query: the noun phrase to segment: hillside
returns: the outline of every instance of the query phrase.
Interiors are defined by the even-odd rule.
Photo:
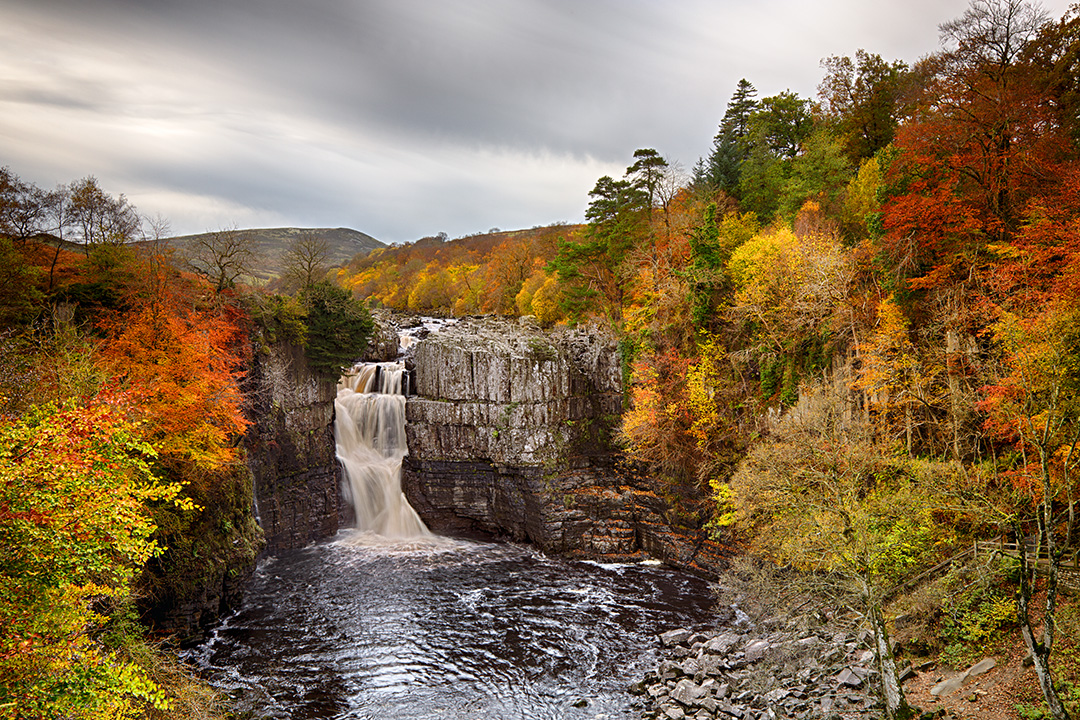
[[[255,274],[262,279],[270,279],[280,274],[280,261],[283,253],[293,239],[306,232],[314,233],[329,243],[331,249],[329,261],[333,265],[344,265],[358,254],[365,254],[375,249],[386,247],[386,245],[367,234],[350,228],[304,228],[286,227],[280,228],[246,229],[242,231],[251,234],[256,245],[256,257],[254,265]],[[180,248],[193,239],[210,233],[172,237],[168,241]]]
[[[465,315],[481,313],[532,314],[551,322],[558,319],[553,295],[554,281],[546,268],[557,252],[559,244],[581,230],[581,226],[559,224],[523,230],[481,233],[451,240],[444,237],[426,237],[415,242],[383,249],[355,259],[338,272],[338,282],[369,301],[398,310],[440,315]]]

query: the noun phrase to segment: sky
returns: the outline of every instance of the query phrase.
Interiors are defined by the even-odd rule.
[[[177,235],[232,227],[352,227],[390,244],[445,232],[450,236],[582,221],[596,179],[623,174],[637,148],[654,148],[687,171],[708,152],[727,103],[740,77],[753,82],[760,98],[788,90],[814,99],[826,56],[852,55],[858,49],[911,63],[938,49],[938,24],[963,15],[967,0],[207,0],[1,0],[0,5],[0,165],[45,189],[93,175],[112,195],[125,194],[143,215],[166,218]],[[1049,0],[1042,5],[1053,19],[1064,14],[1069,0]]]

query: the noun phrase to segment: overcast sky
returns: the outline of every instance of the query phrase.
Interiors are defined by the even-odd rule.
[[[652,147],[689,170],[707,152],[737,80],[747,77],[763,97],[788,89],[814,98],[824,57],[866,49],[890,60],[914,61],[938,48],[938,24],[962,15],[967,0],[248,0],[0,0],[0,164],[45,188],[93,174],[111,194],[125,193],[143,214],[166,216],[177,234],[240,226],[353,227],[386,242],[408,241],[442,231],[453,237],[497,227],[511,229],[582,220],[590,189],[600,175],[621,176],[637,148]],[[1042,3],[1054,18],[1062,16],[1068,0]]]

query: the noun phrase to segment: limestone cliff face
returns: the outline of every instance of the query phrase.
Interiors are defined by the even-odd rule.
[[[628,465],[609,440],[622,410],[621,360],[613,339],[594,330],[576,329],[546,333],[527,321],[468,320],[426,338],[417,345],[411,362],[415,395],[408,399],[406,407],[409,454],[403,466],[403,490],[421,517],[436,531],[463,534],[479,532],[532,543],[545,551],[579,557],[627,560],[651,555],[685,567],[714,572],[720,558],[702,533],[675,529],[669,519],[670,511],[651,481]]]
[[[303,546],[336,533],[342,520],[338,471],[333,430],[335,382],[321,377],[311,369],[301,347],[285,342],[278,342],[264,346],[256,353],[249,373],[247,393],[252,402],[251,425],[245,439],[248,452],[248,464],[253,476],[256,512],[266,539],[266,552],[270,554]]]

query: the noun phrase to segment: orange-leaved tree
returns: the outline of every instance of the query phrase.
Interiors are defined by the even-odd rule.
[[[145,416],[144,434],[155,446],[164,461],[177,460],[212,471],[236,460],[235,443],[248,424],[242,413],[242,398],[239,388],[241,335],[238,324],[225,309],[218,311],[186,307],[175,301],[164,299],[159,302],[144,304],[106,322],[108,336],[103,346],[102,355],[113,375],[122,379],[119,389],[135,401]]]

